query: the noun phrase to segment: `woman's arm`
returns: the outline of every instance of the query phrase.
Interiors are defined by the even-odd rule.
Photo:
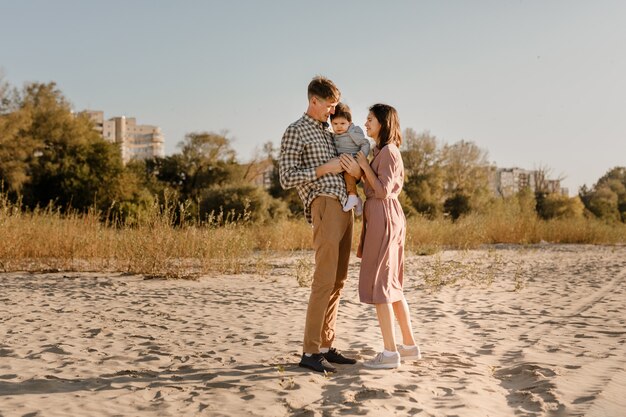
[[[366,179],[374,191],[376,198],[384,199],[390,196],[395,184],[394,179],[398,171],[398,155],[394,152],[390,151],[389,146],[385,146],[376,157],[381,158],[379,165],[378,175],[373,171],[365,155],[361,151],[357,155],[357,161],[364,173]]]

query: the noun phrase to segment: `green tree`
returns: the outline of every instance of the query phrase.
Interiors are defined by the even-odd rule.
[[[30,206],[45,205],[52,201],[64,208],[70,207],[82,210],[94,205],[99,208],[103,209],[116,199],[115,191],[118,187],[123,170],[123,166],[119,150],[116,145],[110,143],[101,138],[87,118],[83,116],[76,117],[71,113],[69,104],[54,83],[44,84],[34,83],[26,86],[22,100],[22,110],[31,113],[30,124],[21,134],[35,142],[34,151],[30,159],[31,176],[28,186],[24,187],[24,200]]]
[[[142,165],[146,173],[142,176],[143,184],[157,196],[162,203],[173,198],[179,210],[175,214],[180,217],[176,221],[186,221],[196,218],[200,215],[200,202],[207,190],[212,187],[217,187],[232,182],[240,169],[236,162],[236,155],[230,144],[230,140],[226,136],[209,132],[193,132],[188,134],[177,145],[181,152],[161,158],[154,158],[146,160]],[[141,170],[141,166],[137,165],[132,169]],[[184,206],[184,213],[179,209]]]
[[[0,186],[14,198],[21,193],[23,187],[30,179],[29,165],[35,150],[35,143],[31,137],[23,134],[32,121],[32,112],[27,109],[21,109],[19,92],[5,81],[1,73],[0,75]]]
[[[442,150],[442,160],[445,170],[444,188],[448,207],[454,208],[456,214],[461,215],[470,211],[484,209],[491,197],[489,190],[489,170],[488,153],[472,142],[463,140],[450,145],[446,145]]]
[[[444,170],[441,158],[441,151],[438,146],[437,138],[426,131],[418,134],[413,129],[409,128],[403,132],[403,144],[401,152],[405,169],[405,180],[404,189],[406,196],[411,202],[416,211],[432,218],[437,217],[443,213],[444,193]]]
[[[267,191],[273,198],[284,201],[288,208],[290,216],[294,217],[302,215],[303,209],[302,203],[295,188],[283,189],[280,183],[279,172],[279,162],[278,157],[279,149],[275,148],[273,142],[266,142],[263,146],[262,157],[270,159],[273,166],[271,177],[270,185]]]
[[[221,212],[223,220],[238,221],[266,222],[272,219],[287,215],[287,209],[285,203],[279,201],[274,199],[262,189],[256,186],[249,184],[229,184],[217,187],[214,187],[204,190],[200,205],[200,218],[205,219],[212,215],[217,217]]]
[[[30,113],[26,111],[17,111],[0,115],[0,181],[8,192],[14,196],[20,194],[24,185],[29,182],[31,173],[29,167],[34,155],[36,142],[30,137],[22,134],[27,128],[30,123]]]
[[[103,140],[86,117],[72,114],[69,103],[53,83],[30,83],[10,99],[2,98],[3,108],[0,117],[0,175],[14,195],[21,194],[26,205],[31,207],[48,205],[51,201],[64,209],[70,208],[84,210],[94,206],[102,210],[108,209],[113,201],[120,201],[120,184],[124,170],[118,146]]]
[[[583,216],[584,206],[578,195],[572,198],[555,193],[551,193],[544,196],[540,211],[538,211],[539,216],[544,219],[567,218],[575,218]]]
[[[445,200],[444,205],[444,209],[446,213],[448,213],[453,220],[457,220],[459,218],[463,215],[469,213],[471,209],[470,204],[470,200],[469,196],[460,191]]]
[[[600,178],[590,191],[585,185],[580,189],[579,194],[580,198],[587,209],[596,216],[604,220],[626,222],[626,167],[615,167],[607,172],[604,176]]]
[[[239,169],[236,163],[235,152],[231,147],[230,140],[226,136],[207,132],[188,133],[178,146],[181,150],[181,154],[172,156],[166,165],[168,174],[172,175],[171,180],[179,183],[181,199],[197,200],[204,190],[210,187],[227,183],[231,181]]]

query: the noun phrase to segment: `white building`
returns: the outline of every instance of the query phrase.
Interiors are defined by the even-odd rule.
[[[132,159],[147,159],[155,157],[164,157],[164,152],[163,145],[164,139],[159,127],[150,125],[136,125],[136,118],[128,118],[124,116],[111,118],[105,121],[103,111],[93,111],[87,110],[80,113],[87,115],[94,124],[97,131],[101,134],[104,139],[119,145],[124,163]]]

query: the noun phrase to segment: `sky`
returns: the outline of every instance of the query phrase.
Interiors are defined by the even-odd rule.
[[[207,131],[227,134],[241,162],[249,161],[267,141],[278,147],[285,128],[307,110],[306,86],[316,74],[331,78],[342,91],[342,100],[352,108],[354,123],[363,127],[369,106],[380,101],[397,108],[402,128],[428,131],[443,143],[471,141],[487,152],[489,161],[501,168],[547,169],[553,178],[560,177],[572,196],[585,183],[589,188],[612,167],[626,164],[626,1],[530,0],[335,1],[273,0],[256,1],[72,0],[0,0],[0,70],[11,85],[21,87],[27,82],[55,82],[76,111],[87,109],[104,111],[106,118],[117,116],[137,117],[137,123],[160,126],[165,137],[165,153],[173,154],[186,133]]]

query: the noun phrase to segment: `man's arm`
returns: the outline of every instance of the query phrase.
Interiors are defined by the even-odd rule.
[[[279,160],[279,177],[281,186],[285,189],[292,188],[306,183],[316,179],[316,172],[315,168],[303,168],[300,166],[302,161],[302,155],[304,148],[303,142],[297,129],[293,126],[289,126],[283,136],[281,143],[281,148]]]
[[[295,127],[289,126],[285,132],[282,139],[280,156],[279,161],[279,177],[281,185],[284,189],[292,188],[313,181],[322,176],[330,173],[337,174],[343,171],[339,158],[332,158],[325,163],[317,167],[305,168],[301,167],[302,161],[302,154],[304,151],[304,145],[299,133]]]
[[[336,157],[331,159],[324,164],[320,166],[315,169],[316,177],[318,178],[329,173],[333,174],[337,174],[343,172],[343,169],[339,158]]]

